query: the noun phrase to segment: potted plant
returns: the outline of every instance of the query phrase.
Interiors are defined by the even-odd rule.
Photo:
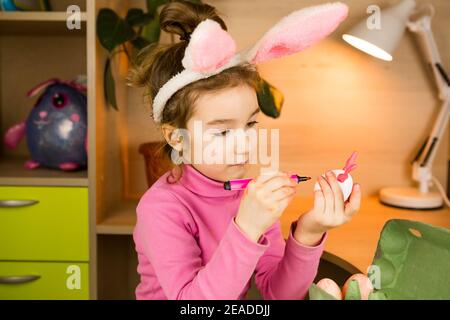
[[[161,31],[159,25],[158,7],[165,4],[170,0],[146,0],[146,11],[139,8],[130,8],[124,18],[120,17],[115,11],[109,8],[104,8],[100,9],[97,17],[97,36],[101,45],[107,50],[108,54],[104,68],[104,94],[106,102],[118,111],[117,102],[115,92],[115,82],[111,68],[112,58],[118,53],[123,52],[131,62],[134,58],[136,53],[143,48],[151,44],[159,41]]]

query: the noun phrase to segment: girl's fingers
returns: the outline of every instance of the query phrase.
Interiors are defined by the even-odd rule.
[[[268,181],[269,180],[273,178],[278,176],[282,176],[283,174],[284,173],[277,171],[273,171],[275,172],[265,172],[260,174],[255,181],[259,184],[261,185]]]
[[[343,213],[344,211],[344,197],[341,189],[338,183],[337,179],[335,175],[332,171],[328,171],[326,175],[329,183],[333,192],[334,198],[334,207],[336,212]]]
[[[325,199],[322,190],[318,190],[314,191],[314,211],[318,213],[323,213],[325,209]]]
[[[292,200],[294,196],[294,193],[288,196],[283,198],[278,201],[276,201],[278,204],[278,208],[280,211],[280,212],[284,211],[289,204]]]
[[[269,205],[271,209],[278,212],[278,213],[282,213],[286,208],[292,200],[294,196],[294,193],[293,193],[286,196],[284,195],[278,200],[271,200],[271,204]],[[278,189],[277,193],[279,191]]]
[[[291,196],[292,196],[295,194],[296,190],[294,187],[283,187],[275,191],[271,194],[271,199],[274,201],[279,201]]]
[[[271,178],[263,183],[262,187],[264,190],[264,192],[271,193],[281,188],[286,187],[292,187],[296,185],[295,181],[294,180],[289,178],[286,174],[282,173],[281,175],[277,175]]]
[[[334,197],[333,192],[327,180],[321,176],[319,178],[319,183],[321,187],[325,200],[325,211],[328,211],[333,212],[334,210]]]
[[[359,184],[354,184],[352,190],[352,192],[350,196],[348,201],[346,202],[344,211],[347,217],[350,218],[358,211],[359,211],[361,202],[361,188]]]

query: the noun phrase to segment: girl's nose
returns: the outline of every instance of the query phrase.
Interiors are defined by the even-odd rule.
[[[248,159],[250,150],[251,150],[251,139],[247,133],[246,135],[246,132],[242,130],[237,132],[236,135],[234,142],[234,154],[242,159]]]
[[[43,111],[39,112],[39,115],[41,119],[44,119],[47,115],[48,113],[46,111]]]

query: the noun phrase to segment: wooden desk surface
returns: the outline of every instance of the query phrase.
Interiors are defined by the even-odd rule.
[[[372,261],[375,253],[381,230],[386,222],[391,219],[398,219],[413,220],[431,224],[450,229],[450,209],[446,207],[440,210],[429,211],[407,210],[394,208],[383,205],[379,202],[378,196],[371,196],[362,198],[360,211],[355,215],[349,223],[330,231],[324,250],[346,261],[365,273]],[[281,219],[282,232],[285,238],[288,236],[291,223],[298,219],[299,215],[311,209],[313,205],[313,197],[296,197],[286,210]]]

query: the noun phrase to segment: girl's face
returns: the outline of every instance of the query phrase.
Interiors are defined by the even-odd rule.
[[[220,181],[243,178],[249,166],[250,151],[255,150],[257,117],[260,111],[255,90],[246,84],[231,88],[227,88],[213,93],[202,94],[197,100],[192,117],[187,121],[187,129],[191,140],[185,146],[183,153],[188,150],[186,157],[196,169],[209,178]]]

